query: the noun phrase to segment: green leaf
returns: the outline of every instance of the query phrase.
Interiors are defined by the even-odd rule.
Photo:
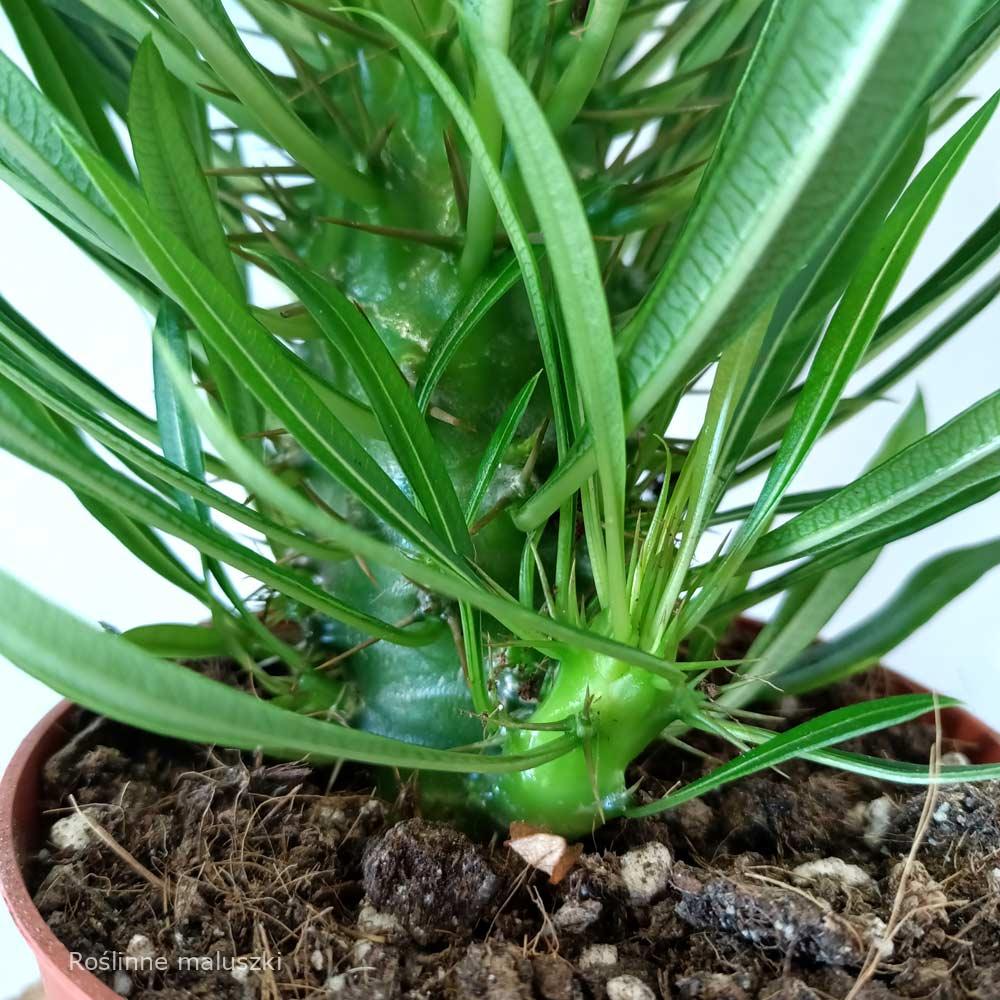
[[[917,569],[887,603],[847,632],[832,641],[805,651],[783,672],[780,683],[783,690],[798,692],[829,684],[866,668],[879,660],[916,631],[942,609],[1000,563],[1000,539],[951,551],[929,561]]]
[[[315,609],[367,634],[378,636],[403,645],[421,644],[427,637],[419,632],[388,625],[334,598],[299,574],[270,561],[224,534],[176,508],[104,463],[95,455],[89,455],[49,435],[25,415],[25,396],[11,382],[0,382],[0,446],[25,461],[63,481],[73,489],[86,494],[144,526],[155,527],[191,544],[206,556],[219,559]]]
[[[333,153],[329,146],[309,130],[245,48],[221,4],[214,0],[161,0],[160,6],[190,43],[200,50],[225,86],[229,88],[262,131],[331,190],[351,200],[370,205],[378,194],[371,181]]]
[[[405,379],[379,334],[358,309],[335,285],[307,269],[274,255],[265,258],[278,277],[306,307],[329,344],[354,372],[415,495],[430,523],[457,553],[470,556],[472,549],[466,524],[454,488],[435,441]]]
[[[104,109],[100,83],[100,67],[85,48],[75,38],[59,17],[43,2],[24,0],[3,0],[2,6],[9,19],[40,88],[52,103],[108,160],[125,173],[130,172],[129,165]]]
[[[129,95],[129,126],[134,153],[144,191],[151,206],[185,245],[196,254],[234,298],[243,300],[244,291],[227,245],[216,203],[176,99],[174,85],[151,38],[147,37],[140,45],[135,58]],[[206,352],[212,377],[223,403],[241,434],[250,435],[262,429],[261,413],[253,398],[233,375],[229,367],[211,346],[206,346]]]
[[[625,420],[611,324],[598,261],[586,216],[572,176],[543,113],[527,84],[503,52],[482,42],[473,30],[472,39],[479,62],[489,81],[523,180],[543,234],[567,333],[579,395],[590,427],[594,446],[604,521],[610,612],[613,631],[619,638],[628,634],[623,528],[625,488]]]
[[[489,312],[518,281],[521,275],[520,264],[516,256],[512,256],[496,266],[493,272],[480,278],[462,298],[443,327],[436,334],[427,353],[424,370],[415,390],[417,404],[421,412],[426,412],[438,383],[467,336],[476,329]]]
[[[752,454],[761,449],[760,439],[771,426],[776,429],[767,444],[781,439],[793,410],[798,391],[788,392],[821,337],[830,313],[906,185],[919,161],[925,144],[928,126],[926,116],[922,115],[876,187],[866,198],[857,216],[828,254],[820,253],[819,260],[786,288],[778,302],[757,368],[750,382],[727,446],[728,471],[733,470],[749,449]]]
[[[747,653],[747,665],[739,674],[740,682],[720,695],[719,703],[726,706],[747,704],[763,694],[770,679],[779,675],[795,657],[808,647],[869,571],[879,556],[880,550],[875,549],[810,579],[788,592],[775,614],[756,638]],[[873,469],[926,434],[926,416],[922,398],[919,393],[886,437],[881,447],[867,467]],[[762,679],[755,684],[748,681],[752,678]]]
[[[147,36],[136,51],[129,94],[128,122],[135,157],[144,192],[150,204],[183,242],[195,253],[233,297],[242,299],[244,292],[227,244],[216,204],[177,102],[175,87],[151,38]]]
[[[695,204],[662,272],[623,335],[623,390],[627,405],[627,426],[633,430],[666,394],[682,385],[697,364],[713,357],[726,339],[739,331],[853,215],[860,198],[908,130],[924,89],[951,50],[976,8],[974,0],[938,6],[918,0],[788,0],[773,7],[730,111]],[[595,467],[589,444],[585,443],[519,511],[516,520],[523,529],[540,523]]]
[[[171,659],[192,660],[229,656],[230,645],[226,637],[213,628],[198,625],[163,623],[135,627],[121,633],[121,638],[154,656]]]
[[[116,454],[128,467],[142,476],[172,488],[174,495],[183,494],[227,516],[253,530],[320,559],[333,560],[344,557],[344,551],[333,546],[301,536],[205,483],[128,436],[80,403],[58,385],[54,385],[29,367],[20,359],[0,348],[0,374],[65,420],[70,425],[84,432]]]
[[[342,758],[388,766],[468,773],[503,773],[533,767],[562,755],[579,743],[575,736],[548,743],[529,754],[493,756],[427,748],[314,719],[285,710],[181,666],[149,655],[120,637],[96,630],[44,600],[0,571],[0,600],[7,611],[0,621],[0,651],[24,671],[74,701],[124,723],[170,737],[255,751],[287,759],[306,756],[315,763],[329,763]]]
[[[189,420],[174,391],[164,354],[168,354],[188,372],[192,366],[187,340],[181,327],[181,316],[175,304],[165,300],[157,318],[153,339],[154,396],[162,450],[166,459],[199,479],[205,479],[200,436],[196,426]],[[205,521],[205,510],[183,491],[176,491],[178,506],[188,513]]]
[[[626,6],[627,0],[595,0],[587,7],[587,16],[573,56],[557,81],[545,104],[545,113],[553,133],[558,136],[571,125],[584,104],[600,74],[606,57],[614,39],[619,20]]]
[[[967,504],[969,497],[983,498],[977,493],[966,493],[981,487],[991,492],[1000,486],[1000,391],[973,405],[951,421],[845,487],[826,500],[761,537],[747,560],[748,567],[759,568],[809,554],[824,553],[846,543],[856,548],[861,543],[884,536],[901,537],[915,524],[926,526],[926,514],[937,520]]]
[[[460,566],[460,559],[335,415],[301,372],[301,359],[289,360],[294,356],[277,342],[240,302],[232,298],[201,262],[171,233],[167,227],[86,148],[74,149],[170,293],[265,409],[271,412],[321,466],[396,530],[442,562]]]
[[[898,761],[838,750],[823,750],[802,754],[802,758],[823,765],[889,782],[919,786],[954,784],[979,781],[991,781],[1000,779],[1000,763],[978,764],[941,765],[932,772],[927,765]],[[720,720],[719,725],[728,733],[740,740],[757,744],[766,742],[775,736],[771,730]]]
[[[108,505],[82,491],[75,491],[75,495],[85,509],[126,548],[142,562],[163,578],[203,603],[210,603],[210,595],[204,585],[145,523],[130,518],[114,505]],[[82,464],[98,461],[97,457],[89,450],[70,423],[52,414],[18,391],[16,398],[19,404],[21,420],[43,439],[54,441],[77,455],[77,461]]]
[[[963,286],[980,268],[994,257],[1000,248],[1000,207],[997,207],[977,228],[917,289],[887,315],[880,324],[866,356],[866,361],[872,360],[906,333],[945,299]]]
[[[108,413],[139,436],[154,442],[158,441],[158,433],[155,421],[146,416],[115,394],[58,348],[17,311],[7,300],[0,296],[0,336],[47,376],[87,402],[90,406]]]
[[[921,337],[907,352],[859,390],[856,395],[841,399],[825,433],[836,428],[877,402],[884,401],[889,391],[963,329],[978,315],[993,302],[1000,292],[1000,278],[994,278],[973,295],[955,311]],[[777,406],[767,420],[761,422],[749,450],[753,453],[763,452],[784,433],[798,393],[790,393]],[[747,468],[752,468],[757,460],[753,460]],[[863,362],[869,359],[870,349]]]
[[[483,177],[511,243],[511,248],[518,263],[531,312],[537,331],[552,402],[553,422],[560,451],[568,442],[568,419],[565,400],[561,391],[562,381],[558,351],[548,315],[548,306],[537,259],[525,229],[497,167],[470,111],[459,92],[444,71],[417,42],[388,19],[368,11],[357,9],[355,13],[373,20],[389,33],[423,73],[451,115],[469,148],[470,154]],[[471,322],[475,314],[471,314],[465,322]]]
[[[750,517],[743,522],[719,568],[712,571],[700,595],[688,606],[687,625],[697,619],[698,610],[704,611],[773,517],[778,502],[831,417],[837,403],[875,331],[878,320],[953,177],[996,109],[1000,95],[994,97],[943,146],[906,189],[853,277],[823,337],[779,449]]]
[[[937,703],[943,708],[958,704],[952,699],[921,694],[909,694],[874,700],[834,710],[775,736],[760,746],[750,750],[679,790],[653,802],[627,811],[626,816],[633,817],[653,815],[673,808],[736,780],[830,746],[912,720],[933,710]],[[704,727],[710,732],[716,732],[714,725]]]
[[[112,212],[70,150],[67,136],[76,134],[72,127],[5,54],[0,53],[0,149],[33,183],[91,232],[101,245],[125,263],[142,273],[144,263],[116,223]]]
[[[483,500],[523,418],[541,375],[540,371],[528,381],[509,406],[490,438],[477,470],[474,486],[466,505],[465,516],[467,522],[470,526],[475,520]]]
[[[320,536],[373,563],[392,569],[429,590],[466,602],[493,616],[511,630],[531,642],[544,637],[596,652],[642,668],[676,684],[683,680],[683,672],[677,665],[589,630],[576,627],[538,615],[501,592],[470,581],[448,568],[439,568],[426,561],[411,558],[403,551],[330,516],[325,510],[310,503],[276,477],[249,453],[211,406],[198,398],[189,387],[185,387],[185,401],[208,438],[238,473],[242,483],[277,509],[281,509]]]
[[[219,99],[215,93],[222,88],[221,81],[205,63],[198,59],[192,48],[167,19],[157,16],[140,0],[80,0],[82,6],[89,9],[117,33],[124,33],[138,44],[148,37],[152,38],[170,70],[189,87],[208,95],[231,117],[240,110],[236,102]]]

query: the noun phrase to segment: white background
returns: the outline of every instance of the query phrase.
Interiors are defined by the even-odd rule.
[[[0,567],[90,621],[106,620],[121,629],[145,622],[196,620],[200,606],[138,563],[88,515],[65,488],[0,451]],[[0,292],[55,342],[131,402],[149,411],[151,394],[148,320],[104,274],[8,189],[0,186]],[[843,483],[859,473],[885,431],[918,385],[924,392],[931,426],[937,426],[1000,385],[1000,307],[996,303],[893,393],[893,400],[877,405],[821,444],[797,488]],[[1000,728],[1000,571],[984,579],[893,653],[890,664],[930,685],[963,698],[985,719]],[[996,117],[973,152],[925,238],[899,293],[903,294],[931,271],[1000,200],[1000,116]],[[890,546],[826,632],[832,636],[860,619],[892,593],[915,565],[939,551],[980,541],[999,533],[1000,498],[995,498],[940,525]],[[0,766],[4,766],[21,739],[57,697],[0,659]],[[34,979],[34,965],[5,911],[0,908],[0,997],[12,996]],[[965,92],[986,97],[1000,85],[1000,57],[985,67]],[[16,44],[6,22],[0,19],[0,48],[18,59]]]

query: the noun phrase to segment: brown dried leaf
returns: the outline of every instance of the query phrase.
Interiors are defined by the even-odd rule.
[[[584,850],[582,844],[569,845],[564,837],[549,832],[526,823],[515,821],[510,824],[509,833],[511,838],[504,844],[516,853],[529,865],[548,874],[550,883],[555,884],[561,881],[575,865]]]

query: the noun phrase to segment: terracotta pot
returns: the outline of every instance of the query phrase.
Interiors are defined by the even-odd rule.
[[[66,743],[71,734],[68,727],[74,706],[65,701],[48,713],[30,732],[12,759],[0,783],[0,889],[18,927],[36,956],[47,1000],[120,1000],[119,995],[113,992],[94,975],[72,963],[70,953],[49,928],[33,903],[22,872],[23,863],[39,845],[41,817],[37,804],[43,766],[48,758]],[[947,736],[965,744],[967,753],[974,761],[984,763],[1000,762],[1000,736],[965,710],[951,708],[943,716]],[[918,685],[884,670],[887,689],[897,692],[922,690]]]

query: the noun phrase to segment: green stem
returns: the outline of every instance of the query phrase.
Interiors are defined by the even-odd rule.
[[[460,263],[460,277],[466,287],[478,278],[486,266],[493,252],[496,223],[496,212],[492,195],[481,170],[474,163],[470,178],[466,239]],[[477,71],[472,112],[487,149],[494,162],[499,162],[502,138],[502,122],[487,81],[481,69]],[[480,29],[487,42],[503,51],[507,51],[512,13],[512,0],[484,0],[480,13]]]
[[[546,113],[553,131],[557,136],[572,124],[585,102],[600,74],[615,34],[618,23],[626,4],[624,0],[593,0],[588,11],[579,46],[574,56],[558,81],[546,105]]]
[[[612,659],[579,650],[568,650],[559,664],[553,685],[527,723],[533,725],[559,722],[575,717],[582,745],[558,759],[530,770],[492,778],[488,787],[476,789],[496,819],[506,824],[517,819],[568,836],[582,836],[627,807],[626,768],[660,733],[668,723],[689,710],[688,700],[696,696],[686,689]],[[539,747],[561,736],[552,730],[519,729],[508,732],[504,753],[516,753]]]

